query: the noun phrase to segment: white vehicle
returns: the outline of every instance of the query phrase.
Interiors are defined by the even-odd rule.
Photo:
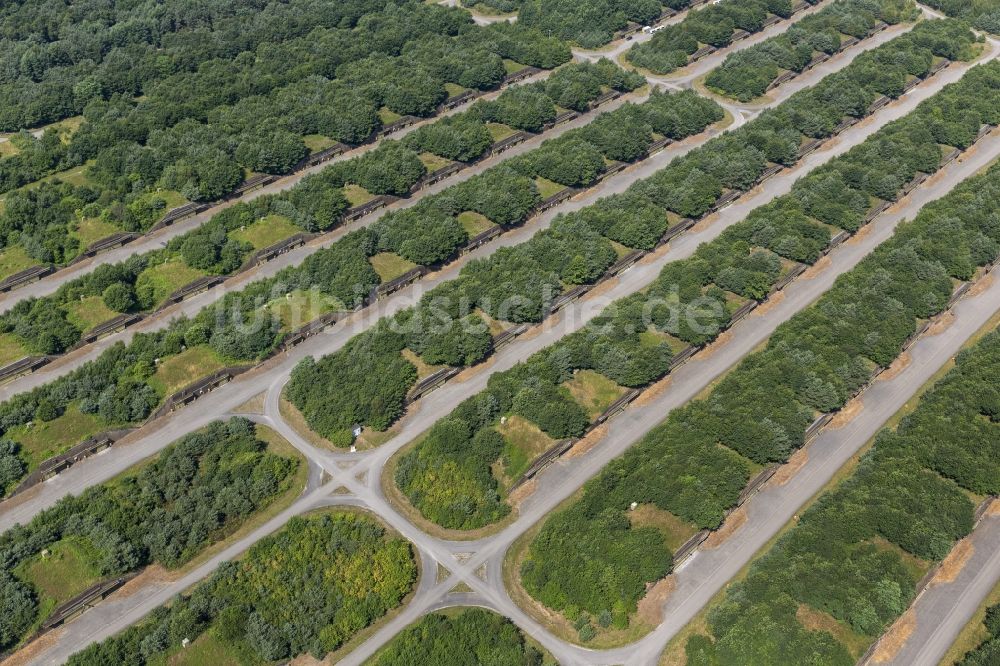
[[[648,25],[643,27],[642,31],[647,34],[652,34],[658,32],[663,29],[666,25],[662,25],[654,26]]]

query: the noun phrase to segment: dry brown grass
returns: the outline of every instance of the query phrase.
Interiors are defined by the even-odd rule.
[[[506,500],[511,505],[515,512],[522,502],[533,494],[537,489],[538,483],[537,478],[532,478],[517,488],[507,496]]]
[[[908,351],[903,351],[890,365],[890,366],[879,375],[879,380],[890,380],[897,376],[907,368],[912,363],[912,357]]]
[[[140,573],[115,592],[114,593],[114,599],[124,599],[138,592],[148,592],[150,586],[169,583],[179,578],[181,574],[180,570],[171,572],[159,564],[153,564],[148,566]]]
[[[663,607],[677,585],[673,576],[668,576],[648,587],[646,593],[638,602],[635,618],[639,621],[655,626],[661,623],[663,619]]]
[[[604,281],[592,289],[588,291],[584,298],[590,299],[596,297],[606,294],[620,283],[618,276]]]
[[[842,428],[855,418],[865,408],[860,399],[854,398],[845,405],[833,418],[830,422],[827,427],[834,429]]]
[[[974,553],[975,548],[970,538],[966,537],[957,543],[942,562],[938,570],[930,582],[930,586],[950,583],[954,582]]]
[[[800,448],[791,455],[786,463],[780,467],[771,478],[770,483],[777,485],[782,486],[788,483],[808,461],[809,457],[807,448]]]
[[[40,638],[30,643],[6,659],[1,662],[2,666],[24,666],[34,662],[37,657],[41,654],[55,646],[63,633],[65,632],[65,628],[58,628],[46,633],[46,634]]]
[[[714,549],[721,545],[747,521],[747,515],[745,507],[739,507],[728,515],[722,526],[717,530],[713,531],[703,543],[701,548],[708,549]]]
[[[967,293],[967,296],[971,297],[979,295],[987,290],[993,282],[993,273],[989,273],[974,283]]]
[[[834,634],[839,630],[836,620],[828,614],[817,610],[804,604],[800,604],[797,609],[796,614],[797,619],[803,627],[810,631],[823,631]]]
[[[663,536],[667,546],[671,551],[675,551],[690,538],[699,531],[697,526],[688,522],[677,516],[650,503],[643,503],[627,513],[632,528],[649,527],[657,529]]]
[[[796,611],[796,619],[807,631],[829,633],[837,641],[844,645],[855,658],[859,657],[868,647],[869,641],[865,637],[854,632],[845,624],[839,621],[828,613],[817,609],[805,604],[800,604]]]
[[[719,334],[714,341],[699,352],[702,358],[707,358],[714,354],[719,349],[729,343],[733,336],[731,329]]]
[[[632,404],[636,406],[643,406],[647,405],[660,396],[671,386],[672,378],[668,376],[652,385],[648,388],[644,390]]]
[[[779,291],[771,296],[751,313],[750,316],[764,316],[785,299],[785,291]]]
[[[984,514],[984,516],[995,517],[1000,515],[1000,500],[994,500],[987,509]]]
[[[687,233],[701,233],[710,227],[719,217],[718,213],[714,213],[704,217],[693,226]]]
[[[606,436],[608,429],[607,424],[603,424],[589,433],[561,457],[564,459],[572,459],[588,453],[599,442]]]
[[[916,621],[914,608],[910,608],[890,627],[881,640],[872,657],[872,663],[885,663],[893,660],[915,629]]]
[[[809,267],[800,275],[800,279],[804,279],[807,280],[816,278],[818,275],[832,265],[832,261],[828,255],[822,257],[815,263]]]
[[[931,336],[941,334],[953,324],[955,319],[954,314],[950,309],[938,317],[932,322],[925,334]]]
[[[861,240],[872,234],[873,225],[874,221],[862,227],[849,238],[844,243],[852,243],[856,244],[861,242]],[[892,206],[882,213],[883,215],[892,211],[893,207]]]

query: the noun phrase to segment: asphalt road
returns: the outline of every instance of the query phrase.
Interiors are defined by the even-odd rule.
[[[882,663],[898,666],[937,666],[978,608],[1000,579],[1000,513],[994,510],[993,515],[986,515],[968,538],[974,551],[952,582],[937,582],[926,590],[912,606],[915,619],[914,629],[893,659]]]
[[[101,640],[135,621],[178,592],[211,573],[220,561],[232,558],[282,525],[290,516],[327,504],[366,506],[412,542],[420,554],[423,577],[419,590],[409,605],[342,662],[348,664],[361,663],[401,629],[428,610],[456,603],[472,603],[498,609],[537,639],[564,664],[654,663],[664,644],[730,578],[774,532],[859,448],[938,367],[1000,306],[1000,284],[957,304],[954,323],[940,335],[923,338],[911,350],[913,363],[893,380],[876,383],[862,398],[866,407],[847,428],[826,431],[809,447],[809,461],[783,486],[768,486],[747,503],[748,522],[717,550],[700,552],[677,572],[677,587],[667,604],[667,621],[638,643],[619,650],[598,652],[570,645],[551,636],[511,601],[503,587],[500,572],[505,553],[514,540],[662,420],[670,410],[684,404],[764,340],[781,323],[810,304],[841,275],[892,234],[895,226],[990,162],[1000,151],[1000,133],[994,133],[959,161],[954,162],[871,224],[867,232],[841,245],[830,254],[830,265],[812,277],[796,279],[766,313],[751,315],[735,326],[727,342],[695,357],[672,374],[669,388],[648,402],[634,405],[610,423],[608,434],[587,454],[555,463],[539,476],[538,490],[522,506],[517,520],[494,536],[474,541],[443,541],[430,537],[398,513],[382,496],[380,477],[386,458],[413,439],[414,422],[432,411],[439,417],[455,403],[445,397],[450,385],[429,395],[415,415],[411,413],[400,435],[376,450],[354,455],[320,451],[306,442],[281,419],[276,403],[286,375],[278,374],[268,383],[258,382],[255,390],[269,389],[263,419],[327,472],[331,480],[308,492],[288,510],[173,583],[155,583],[128,597],[109,599],[52,636],[49,648],[40,652],[32,663],[59,663],[91,641]],[[455,595],[449,591],[461,581],[473,589],[473,594]],[[438,562],[452,573],[441,583],[435,582]],[[215,404],[214,417],[225,413],[221,404]],[[545,331],[531,338],[532,343],[549,335]],[[351,494],[329,495],[339,487]],[[479,374],[467,381],[484,381]]]

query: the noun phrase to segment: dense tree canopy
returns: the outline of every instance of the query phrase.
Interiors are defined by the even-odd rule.
[[[907,570],[904,554],[927,563],[942,559],[956,541],[970,532],[974,506],[966,492],[993,494],[1000,486],[996,458],[997,379],[1000,374],[1000,336],[995,332],[959,355],[956,367],[930,389],[896,429],[883,430],[851,476],[835,488],[826,492],[802,515],[796,525],[752,566],[747,577],[730,588],[724,600],[709,612],[709,626],[715,641],[692,639],[687,644],[689,663],[706,665],[730,661],[796,659],[796,655],[808,655],[816,663],[849,665],[856,660],[830,633],[807,631],[796,618],[798,604],[829,614],[871,642],[905,610],[913,596],[919,575]],[[991,608],[986,617],[991,638],[964,658],[963,665],[987,664],[996,654],[996,610]],[[993,169],[990,190],[996,202],[998,172]],[[761,640],[759,618],[767,618],[767,640]]]
[[[553,34],[587,48],[598,47],[612,40],[614,33],[625,28],[629,21],[645,25],[653,23],[661,14],[664,4],[680,9],[688,4],[688,0],[676,0],[664,3],[659,0],[522,0],[518,16],[518,23],[537,28],[548,34]]]
[[[971,41],[968,31],[952,21],[931,21],[857,59],[855,63],[811,89],[796,94],[782,106],[680,158],[648,180],[636,183],[628,192],[561,220],[529,242],[467,264],[459,281],[435,290],[421,306],[446,307],[451,317],[479,319],[472,307],[505,322],[538,322],[566,284],[594,282],[615,259],[611,239],[647,250],[671,223],[669,213],[697,216],[706,213],[724,188],[739,190],[751,187],[768,162],[794,163],[802,134],[828,135],[845,108],[862,115],[885,84],[883,79],[860,80],[854,69],[869,70],[876,65],[886,74],[918,64],[928,67],[936,49]],[[506,211],[516,204],[524,220],[539,196],[531,177],[534,160],[517,160],[480,180],[473,179],[426,201],[416,213],[387,215],[376,228],[354,231],[332,247],[313,254],[305,263],[225,297],[224,308],[235,315],[218,321],[213,308],[198,315],[196,322],[215,351],[236,362],[262,358],[280,341],[279,323],[271,310],[260,306],[292,289],[317,289],[351,307],[381,281],[368,261],[382,246],[426,261],[448,255],[434,243],[462,243],[454,225],[424,224],[424,213],[437,206],[456,216],[460,211]],[[995,120],[996,107],[985,92],[956,104],[948,93],[938,96],[942,111],[928,114],[914,129],[905,123],[895,124],[844,166],[821,170],[798,186],[797,203],[803,214],[851,231],[860,224],[871,196],[888,196],[921,169],[933,172],[942,154],[934,142],[963,146],[971,141],[982,120]],[[107,366],[119,374],[99,377],[103,398],[82,404],[116,424],[144,418],[161,397],[147,384],[148,366],[118,365],[152,352],[148,362],[178,352],[190,323],[179,323],[150,342],[109,353]],[[725,306],[726,317],[733,307],[715,280],[736,291],[736,302],[762,295],[784,269],[767,251],[744,256],[708,257],[716,271],[704,274],[682,305],[702,297]],[[652,138],[654,132],[680,138],[720,118],[717,106],[692,94],[655,94],[643,105],[627,105],[614,113],[646,121],[637,125]],[[402,403],[416,376],[405,371],[398,386],[389,389],[373,386],[341,401],[342,411],[323,414],[325,433],[345,443],[337,432],[360,416],[370,425],[385,427],[402,413]],[[469,333],[410,326],[400,348],[428,350],[436,360],[475,364],[491,352],[482,321]],[[807,221],[790,222],[795,233],[777,233],[776,222],[753,241],[763,249],[800,262],[822,248],[821,234]],[[15,425],[31,419],[41,398],[54,395],[59,413],[82,394],[54,386],[75,386],[99,366],[19,397],[8,421]],[[704,342],[726,321],[715,316],[716,326],[693,331],[684,319],[666,328],[687,343]],[[616,381],[638,381],[663,359],[639,355],[635,364],[625,364]],[[398,341],[387,347],[360,342],[349,349],[386,354],[386,368],[399,365]],[[325,391],[321,380],[297,393],[300,407],[311,401],[310,392]],[[838,108],[829,97],[834,88],[855,92]],[[396,225],[412,226],[417,235],[411,244],[398,234]],[[645,212],[636,219],[614,212],[627,204]],[[807,111],[826,113],[830,121],[817,128]],[[409,312],[400,315],[402,324],[429,319]],[[989,89],[989,74],[966,78]],[[444,347],[460,338],[455,353],[443,354]],[[255,322],[254,335],[245,335],[243,322]],[[586,128],[566,136],[596,137]],[[495,190],[485,185],[501,180],[507,189]],[[138,302],[144,302],[146,291],[136,288]],[[623,352],[612,347],[608,359]]]
[[[236,236],[248,227],[278,216],[307,232],[326,230],[336,225],[349,205],[345,192],[347,186],[360,186],[374,194],[407,195],[427,171],[419,154],[426,152],[444,157],[479,158],[493,143],[482,106],[423,127],[402,142],[384,141],[376,149],[308,176],[287,192],[261,197],[223,209],[196,229],[168,241],[166,249],[150,252],[67,283],[55,295],[20,307],[1,321],[33,351],[46,354],[61,353],[80,340],[82,332],[69,313],[81,297],[102,296],[116,282],[108,308],[117,311],[150,311],[160,307],[163,294],[157,294],[143,271],[178,259],[191,268],[211,274],[230,275],[242,268],[255,247]],[[524,221],[539,197],[530,177],[547,174],[567,186],[592,181],[605,165],[589,142],[584,149],[590,161],[574,169],[572,161],[562,175],[559,142],[551,142],[525,156],[517,173],[499,166],[448,190],[427,203],[380,221],[371,243],[359,244],[347,238],[323,253],[337,255],[361,251],[393,251],[418,264],[429,265],[452,258],[468,237],[454,217],[466,209],[479,212],[497,223],[508,225]],[[74,236],[65,235],[67,224],[78,216],[90,190],[63,184],[46,184],[37,189],[12,193],[0,218],[0,235],[9,223],[8,238],[32,245],[34,234],[45,234],[46,245],[36,247],[43,257],[58,262],[73,256],[80,248]],[[561,68],[545,82],[505,91],[495,103],[503,103],[520,88],[533,89],[554,113],[555,101],[546,91],[551,87],[554,95],[565,95],[562,84],[585,83],[579,97],[584,106],[608,88],[629,92],[644,82],[604,60],[594,63],[580,63]],[[675,98],[660,96],[649,108],[682,126],[677,134],[699,131],[715,113],[712,106],[690,95]],[[368,253],[354,257],[345,275],[327,275],[323,281],[347,284],[349,289],[331,289],[330,294],[347,304],[357,296],[352,290],[355,285],[375,286],[377,278],[367,265]],[[587,139],[600,144],[613,143],[602,138],[609,130],[587,132]],[[299,282],[305,290],[315,285],[288,274],[282,280]],[[511,121],[504,112],[489,116],[495,122]],[[462,128],[458,137],[450,136],[457,126]]]
[[[492,376],[486,391],[465,401],[400,461],[395,480],[413,504],[429,519],[449,528],[470,529],[494,522],[509,512],[495,471],[498,461],[510,465],[510,455],[492,431],[502,417],[516,414],[526,418],[555,439],[579,435],[587,423],[566,393],[555,390],[577,370],[594,370],[623,387],[641,387],[665,375],[673,354],[667,341],[648,336],[648,326],[693,346],[709,342],[727,325],[735,308],[748,299],[762,300],[788,269],[788,262],[814,263],[831,240],[831,231],[821,221],[853,232],[873,205],[872,196],[892,197],[919,170],[935,172],[941,158],[942,131],[956,121],[963,128],[954,143],[964,147],[974,138],[976,123],[993,119],[995,112],[982,105],[974,119],[966,116],[961,104],[994,87],[992,70],[979,70],[965,82],[944,91],[904,120],[891,124],[851,151],[802,178],[788,195],[757,209],[712,242],[701,246],[691,259],[668,264],[644,295],[624,299],[579,333],[571,335],[512,370]],[[685,174],[696,173],[714,186],[696,213],[703,213],[722,187],[717,177],[742,188],[750,187],[739,160],[750,164],[749,174],[765,165],[759,150],[745,148],[746,143],[779,145],[789,136],[797,146],[803,130],[795,131],[796,108],[826,94],[824,84],[794,97],[773,112],[690,153],[622,195],[607,198],[561,219],[564,224],[583,223],[604,236],[633,247],[651,248],[666,227],[665,207],[676,214],[679,201],[669,199]],[[711,526],[746,481],[749,466],[734,454],[697,444],[670,453],[673,461],[717,478],[689,485],[681,473],[673,483],[658,478],[657,497],[672,497],[669,509],[700,525]],[[713,435],[744,440],[729,446],[760,463],[782,457],[795,442],[790,433],[809,425],[810,414],[779,391],[767,404],[783,405],[786,422],[759,418],[751,402],[726,407],[746,415],[739,423],[758,423],[752,430]],[[829,384],[805,376],[815,408],[828,410],[857,387],[858,378],[867,376],[863,364],[847,385]],[[888,62],[914,48],[908,39],[894,40],[871,56]],[[553,580],[566,577],[561,565],[574,557],[569,551],[551,556]],[[817,211],[858,201],[850,215],[822,216]],[[926,281],[906,280],[915,293],[907,302],[918,303]],[[549,575],[540,564],[533,572],[539,590]],[[538,285],[547,278],[534,272],[527,282]],[[512,291],[511,285],[494,279],[497,291]],[[854,81],[853,65],[844,70],[845,81]],[[591,604],[592,613],[611,609]],[[611,527],[589,531],[599,537]],[[726,426],[713,422],[714,433]],[[966,261],[961,276],[972,269]],[[937,136],[927,128],[937,124]],[[520,391],[527,399],[515,400]]]
[[[563,42],[518,25],[477,26],[464,11],[415,1],[354,0],[322,8],[310,0],[277,3],[260,0],[225,7],[211,3],[193,17],[189,9],[146,3],[104,11],[85,2],[72,10],[41,6],[22,11],[32,27],[13,36],[12,48],[4,51],[0,88],[0,129],[19,129],[81,113],[81,119],[51,128],[36,139],[25,133],[15,137],[18,153],[0,161],[0,192],[8,192],[48,174],[76,167],[87,184],[47,192],[46,216],[0,214],[0,248],[19,244],[38,261],[66,263],[81,249],[70,230],[73,224],[92,217],[129,231],[145,230],[161,217],[166,200],[159,190],[171,190],[192,201],[215,201],[232,192],[248,173],[288,174],[308,152],[303,137],[312,136],[355,145],[366,140],[395,114],[431,116],[455,89],[494,90],[505,78],[504,58],[546,68],[565,63],[571,55]],[[355,172],[355,181],[378,192],[405,193],[424,172],[415,155],[391,154],[376,171],[368,168]],[[71,20],[89,21],[93,32],[80,33]],[[103,81],[97,71],[114,68],[113,81]]]
[[[951,17],[961,18],[970,22],[976,27],[995,34],[1000,34],[1000,5],[994,0],[927,0],[926,5],[941,11]]]
[[[706,7],[692,11],[679,23],[668,25],[656,33],[649,41],[633,45],[628,52],[629,61],[636,65],[650,70],[658,74],[666,74],[689,63],[692,54],[705,45],[721,48],[731,44],[736,30],[755,33],[763,29],[765,21],[770,13],[786,19],[792,12],[792,0],[728,0],[721,3],[711,3]],[[811,4],[817,4],[819,0],[806,0]]]

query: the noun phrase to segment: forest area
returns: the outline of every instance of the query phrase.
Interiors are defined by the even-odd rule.
[[[660,75],[669,73],[690,63],[695,54],[706,48],[716,49],[727,47],[735,41],[740,32],[751,34],[759,32],[766,27],[769,16],[785,19],[790,18],[794,12],[792,0],[729,0],[721,3],[711,3],[688,13],[680,23],[669,25],[655,34],[648,42],[634,44],[627,53],[628,61],[634,65]],[[816,5],[821,0],[805,0],[810,5]]]
[[[414,1],[358,0],[341,3],[261,1],[258,6],[210,4],[202,15],[173,15],[156,3],[138,3],[86,35],[72,27],[73,10],[50,16],[53,5],[13,4],[0,18],[24,28],[11,31],[0,77],[0,130],[15,132],[16,154],[0,159],[0,192],[8,193],[0,223],[0,248],[17,249],[38,262],[66,264],[84,248],[71,229],[80,225],[120,231],[147,231],[170,207],[185,202],[214,202],[229,194],[251,173],[286,174],[310,153],[309,145],[361,144],[400,117],[432,117],[450,96],[499,88],[511,66],[552,68],[569,60],[570,52],[562,41],[516,25],[477,26],[464,10]],[[66,37],[53,39],[46,27],[62,26]],[[38,137],[24,130],[55,122]],[[75,11],[87,17],[86,5]]]
[[[521,630],[507,618],[479,607],[459,611],[428,614],[396,636],[373,660],[374,666],[411,666],[415,664],[432,664],[436,666],[464,666],[470,663],[486,665],[549,666],[556,664],[550,659],[546,659],[538,649],[528,642]]]
[[[425,322],[419,311],[435,307],[447,314],[452,325],[434,335],[449,340],[448,349],[463,350],[463,343],[456,342],[459,331],[486,334],[475,318],[481,313],[511,323],[540,322],[547,313],[546,304],[573,285],[595,283],[615,259],[609,240],[631,249],[651,250],[668,227],[684,218],[699,219],[726,193],[748,191],[771,164],[792,165],[798,160],[798,148],[807,138],[832,136],[845,115],[863,117],[879,94],[900,95],[909,77],[927,73],[939,57],[969,57],[975,38],[961,23],[933,21],[858,58],[850,66],[735,131],[713,139],[674,161],[651,178],[632,184],[626,193],[604,199],[578,213],[558,218],[552,227],[521,246],[501,249],[488,259],[470,262],[459,280],[440,286],[423,297],[422,307],[399,314],[397,321]],[[389,333],[386,326],[357,338],[345,349],[316,362],[302,362],[289,386],[288,396],[320,435],[331,437],[334,423],[342,430],[357,422],[383,431],[402,414],[406,392],[417,380],[416,370],[399,353],[411,344],[402,333]],[[940,154],[908,161],[908,169],[882,179],[870,194],[848,193],[848,180],[835,183],[848,206],[831,204],[814,214],[820,222],[855,231],[870,207],[870,195],[888,197],[911,179],[922,164],[934,171]],[[332,379],[361,366],[393,369],[391,387],[362,378],[360,391],[334,394],[323,389]],[[746,285],[747,275],[734,267],[722,280],[750,298],[759,294],[762,284]],[[946,144],[968,140],[973,123],[970,116],[940,125],[943,132],[962,127],[954,137],[941,137]],[[427,362],[470,366],[489,353],[481,342],[479,355],[447,359],[437,355]],[[542,261],[524,256],[545,247]],[[557,250],[552,239],[562,237],[569,246]],[[409,347],[420,356],[426,340]],[[460,328],[456,322],[467,317],[474,318]]]
[[[78,343],[89,328],[120,314],[147,314],[164,307],[172,291],[203,276],[230,276],[245,268],[247,260],[259,247],[248,240],[248,233],[266,226],[285,226],[286,234],[321,232],[337,227],[351,204],[347,197],[353,188],[368,198],[383,195],[407,196],[429,172],[423,157],[429,155],[448,163],[473,161],[488,153],[494,142],[489,128],[541,133],[563,107],[583,111],[606,90],[630,92],[642,84],[641,76],[626,73],[606,60],[595,64],[569,64],[544,81],[506,90],[494,101],[478,101],[470,110],[417,129],[402,142],[388,140],[363,155],[337,163],[306,177],[288,192],[260,197],[225,208],[196,229],[171,239],[163,249],[136,255],[121,263],[101,265],[91,273],[62,285],[51,297],[24,300],[0,317],[0,333],[6,333],[28,353],[60,355]],[[524,220],[540,197],[530,178],[547,176],[571,186],[591,183],[605,167],[593,149],[573,139],[597,136],[592,132],[578,132],[532,151],[532,157],[517,161],[515,173],[505,165],[490,169],[467,184],[423,201],[408,212],[386,217],[373,230],[352,234],[310,258],[314,264],[328,264],[332,273],[325,281],[298,277],[303,271],[286,271],[277,281],[294,284],[305,290],[320,284],[331,298],[349,305],[383,281],[367,260],[378,252],[396,252],[405,261],[426,266],[453,258],[470,236],[455,219],[462,211],[475,210],[498,224],[514,225]],[[38,220],[54,213],[43,190],[36,190],[32,205],[16,209],[27,219]],[[474,193],[479,188],[509,191],[513,180],[525,191],[504,200]],[[564,166],[556,153],[576,147],[576,159]],[[666,131],[684,136],[685,128],[664,120]],[[14,215],[13,202],[9,202],[3,215]]]
[[[838,0],[817,12],[799,20],[781,34],[749,47],[730,54],[720,66],[712,70],[705,79],[705,84],[710,90],[742,102],[748,102],[762,96],[783,73],[800,73],[813,63],[817,57],[830,56],[842,50],[849,40],[863,40],[872,34],[882,24],[892,25],[917,19],[919,11],[911,0],[882,0],[873,3],[868,0]]]
[[[1000,332],[994,318],[956,355],[862,448],[827,483],[804,468],[812,486],[756,536],[775,535],[759,552],[736,539],[719,567],[706,549],[741,528],[770,475],[828,440],[815,436],[900,358],[1000,263],[1000,163],[988,161],[1000,122],[999,0],[127,0],[15,0],[0,5],[0,297],[0,469],[6,528],[0,535],[0,653],[5,658],[86,666],[267,666],[348,661],[379,666],[551,666],[579,661],[852,666],[898,621],[1000,493]],[[1000,665],[1000,607],[994,589],[951,652],[962,666]],[[669,644],[660,632],[693,619]],[[687,598],[676,617],[662,602]]]
[[[654,130],[676,139],[696,133],[723,116],[718,106],[689,92],[677,94],[654,93],[643,105],[628,105],[558,139],[427,199],[412,208],[387,215],[374,226],[349,233],[331,247],[312,253],[301,265],[284,269],[271,279],[256,281],[226,296],[191,319],[175,318],[164,330],[136,335],[128,345],[117,344],[71,373],[0,405],[0,430],[7,432],[37,418],[46,424],[76,410],[99,419],[93,427],[141,423],[168,394],[159,369],[173,360],[201,355],[209,369],[260,360],[273,352],[290,330],[278,307],[289,294],[320,294],[332,309],[350,309],[366,301],[370,291],[382,282],[371,261],[376,256],[407,256],[432,264],[456,254],[469,235],[456,219],[464,212],[474,213],[505,227],[523,224],[541,198],[533,174],[542,173],[561,180],[594,179],[605,169],[605,153],[630,159],[642,158],[653,141]],[[141,266],[142,256],[120,265],[102,266],[78,283],[70,283],[54,298],[20,302],[2,322],[41,343],[51,339],[53,354],[74,344],[80,332],[65,323],[59,328],[55,312],[58,300],[90,298],[114,288],[114,276],[125,274],[126,281],[137,274],[128,265]],[[435,362],[474,361],[490,347],[487,334],[474,332],[458,345],[440,336],[417,347]],[[548,234],[531,247],[501,258],[513,273],[519,257],[549,257],[566,243],[576,247],[595,242],[596,232],[577,239],[563,232]],[[581,72],[613,74],[618,69],[599,64],[578,66]],[[610,264],[614,254],[606,240],[595,261]],[[374,334],[363,338],[351,349],[363,349],[373,337],[381,345],[387,338]],[[238,205],[221,215],[240,215]],[[379,424],[382,412],[365,421]],[[7,484],[20,477],[10,471]],[[619,85],[635,85],[627,76]],[[65,449],[77,442],[55,443]],[[632,142],[619,141],[624,136],[635,136]],[[336,440],[333,429],[321,428]],[[457,336],[461,330],[456,324],[451,333]]]
[[[958,282],[974,278],[978,269],[1000,257],[1000,241],[987,213],[1000,206],[1000,168],[995,167],[924,208],[920,215],[839,280],[819,301],[778,328],[764,350],[749,355],[714,387],[708,396],[673,412],[663,423],[586,485],[582,498],[546,520],[521,571],[526,589],[546,606],[569,614],[613,612],[617,603],[630,613],[648,584],[669,573],[671,565],[664,534],[654,527],[633,527],[626,511],[632,502],[651,505],[696,529],[717,529],[754,472],[769,463],[781,462],[802,445],[806,428],[822,413],[835,412],[869,380],[876,369],[890,365],[920,322],[943,310]],[[960,116],[988,90],[999,93],[1000,68],[992,64],[978,67],[884,132],[915,137],[932,131],[929,120],[947,109]],[[804,194],[839,170],[833,163],[825,176],[810,175],[793,187],[793,194]],[[879,134],[854,150],[855,156],[870,155],[888,145]],[[981,120],[995,119],[995,111],[983,106]],[[928,147],[937,147],[937,140],[930,134]]]

